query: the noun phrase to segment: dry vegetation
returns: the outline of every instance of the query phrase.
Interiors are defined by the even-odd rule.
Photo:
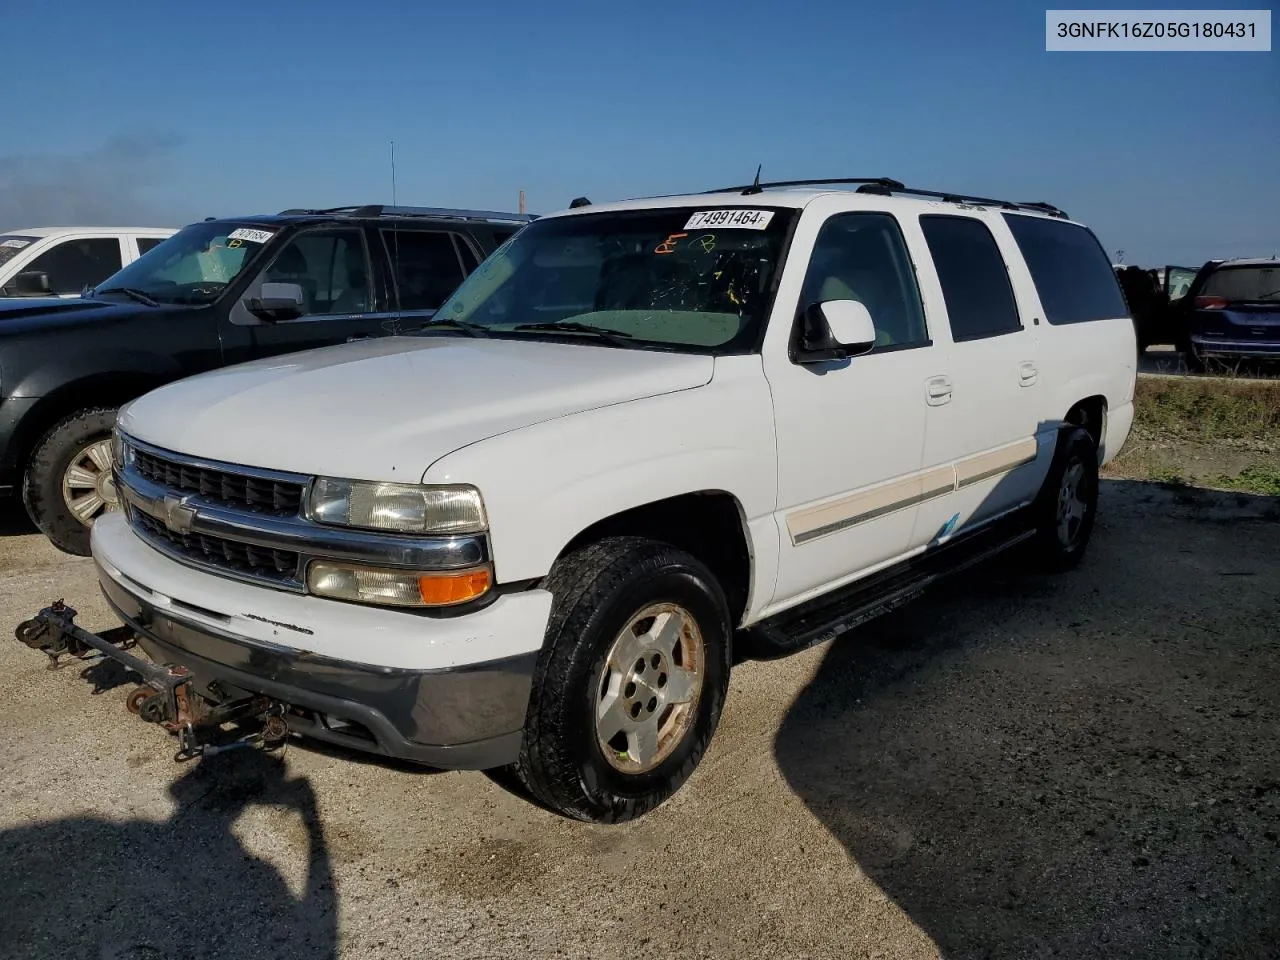
[[[1189,484],[1280,496],[1280,382],[1239,381],[1216,379],[1142,377],[1138,382],[1135,396],[1136,418],[1131,436],[1118,457],[1105,470],[1106,475],[1179,484]]]

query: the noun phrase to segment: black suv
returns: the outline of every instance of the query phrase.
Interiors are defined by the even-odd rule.
[[[20,487],[31,519],[63,551],[87,555],[90,523],[117,502],[110,472],[110,433],[118,406],[164,383],[212,368],[299,350],[380,336],[423,323],[481,261],[532,217],[496,212],[376,206],[287,211],[276,215],[213,219],[190,225],[76,300],[36,299],[0,303],[0,495]]]

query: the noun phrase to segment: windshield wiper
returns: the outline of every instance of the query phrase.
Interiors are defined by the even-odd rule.
[[[632,334],[580,322],[564,320],[539,323],[523,323],[510,328],[515,331],[533,331],[544,330],[556,332],[581,333],[596,336],[616,346],[625,346],[627,340],[635,338]]]
[[[432,317],[411,330],[415,333],[430,329],[443,328],[453,328],[461,330],[474,337],[489,337],[489,330],[482,325],[468,321],[441,317]]]
[[[159,302],[144,292],[135,288],[127,287],[110,287],[112,288],[98,289],[93,291],[95,297],[104,293],[121,292],[125,294],[132,299],[143,304],[154,307],[159,306]]]

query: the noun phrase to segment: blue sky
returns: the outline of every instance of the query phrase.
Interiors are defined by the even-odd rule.
[[[581,193],[595,200],[702,189],[749,179],[760,162],[768,178],[884,174],[917,186],[1054,202],[1095,228],[1109,252],[1124,248],[1127,262],[1196,264],[1210,257],[1280,253],[1280,53],[1045,53],[1044,6],[1023,3],[858,5],[826,2],[516,2],[221,0],[217,3],[52,1],[0,33],[0,62],[8,79],[0,157],[0,228],[89,219],[165,223],[293,206],[389,201],[388,140],[395,139],[399,202],[513,209],[523,187],[532,211],[556,210]]]

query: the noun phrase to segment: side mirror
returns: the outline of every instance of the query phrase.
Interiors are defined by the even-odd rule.
[[[8,289],[18,296],[38,297],[55,295],[46,273],[39,271],[28,271],[17,274]]]
[[[265,322],[276,322],[284,320],[295,319],[304,315],[304,296],[302,288],[299,284],[286,282],[263,282],[258,298],[245,298],[245,307],[251,314]]]
[[[873,321],[865,305],[857,300],[832,300],[812,305],[802,316],[798,341],[793,345],[792,358],[798,363],[813,363],[845,359],[870,352],[875,347],[876,333]]]

